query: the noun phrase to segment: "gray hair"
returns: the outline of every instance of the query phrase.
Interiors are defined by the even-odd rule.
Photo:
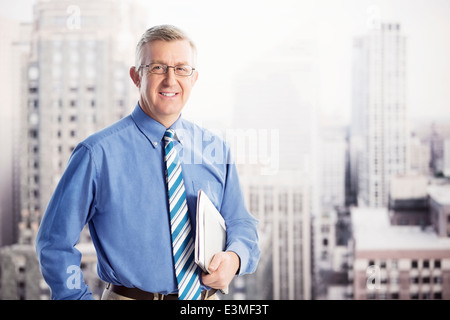
[[[136,47],[135,60],[135,68],[138,69],[141,63],[141,58],[142,49],[145,44],[153,41],[160,40],[166,41],[187,40],[192,48],[194,59],[194,64],[195,66],[196,54],[196,47],[192,40],[187,36],[187,34],[178,28],[172,25],[160,25],[147,29],[141,37]]]

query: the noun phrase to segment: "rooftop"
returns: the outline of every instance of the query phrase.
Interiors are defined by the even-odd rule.
[[[450,184],[446,184],[444,185],[432,185],[428,186],[428,193],[431,198],[440,204],[445,206],[450,205]]]
[[[419,226],[391,225],[389,221],[388,209],[384,208],[355,208],[351,208],[351,214],[353,234],[355,241],[356,250],[450,250],[450,238],[438,237],[432,227],[427,227],[423,229]]]

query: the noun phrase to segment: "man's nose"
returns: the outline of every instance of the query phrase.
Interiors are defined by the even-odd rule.
[[[166,73],[165,74],[165,82],[170,83],[174,83],[176,82],[176,78],[177,76],[175,74],[175,67],[173,67],[169,66]]]

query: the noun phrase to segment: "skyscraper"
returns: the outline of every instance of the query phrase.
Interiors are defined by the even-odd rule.
[[[243,140],[247,141],[246,147],[236,149],[235,156],[242,179],[243,190],[249,209],[260,221],[259,225],[265,257],[261,261],[256,273],[246,284],[248,297],[260,299],[311,299],[312,274],[311,269],[311,216],[318,211],[318,199],[317,118],[318,69],[315,43],[308,39],[295,39],[289,43],[279,46],[266,57],[262,56],[237,77],[235,82],[234,129],[242,131],[245,135],[234,135],[236,144],[244,145]]]
[[[24,165],[22,184],[22,204],[21,219],[25,229],[34,230],[20,242],[29,243],[33,241],[42,215],[59,180],[71,153],[79,142],[89,135],[121,118],[128,113],[137,101],[137,95],[128,76],[129,67],[134,64],[134,50],[137,40],[144,30],[142,11],[132,3],[113,0],[91,1],[87,0],[67,1],[42,0],[37,2],[34,8],[34,30],[28,67],[27,102],[24,121],[27,135],[22,154],[27,161]]]
[[[406,99],[406,37],[401,31],[399,23],[381,23],[368,30],[366,34],[355,39],[353,49],[353,97],[351,135],[352,183],[358,194],[358,203],[374,207],[381,207],[387,205],[389,190],[389,182],[392,174],[402,174],[406,172],[409,166],[408,159],[408,139],[409,135],[407,118],[408,114]]]
[[[18,43],[16,51],[29,52],[18,68],[19,72],[10,72],[15,76],[19,74],[24,76],[16,87],[22,100],[15,99],[15,108],[20,109],[20,141],[15,142],[19,149],[11,151],[21,155],[17,158],[20,165],[20,189],[14,195],[20,194],[20,210],[17,218],[18,226],[16,244],[0,249],[1,271],[1,292],[4,299],[33,299],[48,298],[48,291],[41,277],[34,247],[34,242],[40,221],[52,194],[76,145],[89,135],[126,115],[134,107],[138,96],[128,75],[130,66],[134,64],[135,45],[145,29],[145,11],[138,0],[121,1],[117,0],[77,0],[71,1],[49,0],[37,0],[34,9],[34,16],[30,39],[22,36],[21,41],[29,40],[27,44]],[[83,232],[78,245],[82,254],[81,265],[86,281],[96,298],[102,289],[100,281],[96,276],[96,257],[88,232]]]
[[[310,188],[308,184],[309,178],[306,174],[285,171],[278,174],[276,178],[268,176],[242,176],[242,184],[243,190],[249,210],[259,219],[262,256],[255,275],[250,279],[246,279],[246,287],[248,298],[253,299],[296,300],[311,299],[312,274],[311,267],[311,202]]]
[[[20,120],[22,113],[20,106],[25,99],[22,94],[21,89],[26,78],[23,66],[27,61],[31,31],[31,25],[22,23],[6,18],[1,17],[0,20],[0,37],[2,40],[0,43],[0,68],[2,71],[0,77],[0,84],[1,110],[0,119],[2,124],[0,127],[0,143],[2,150],[0,158],[0,247],[14,243],[17,239],[18,235],[17,231],[18,213],[20,210],[20,161],[21,157],[20,150]]]

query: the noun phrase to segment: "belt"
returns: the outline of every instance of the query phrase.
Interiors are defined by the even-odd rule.
[[[147,292],[137,288],[129,288],[124,286],[116,285],[108,283],[106,287],[107,290],[110,290],[117,294],[133,299],[138,300],[178,300],[178,294],[169,294],[165,295],[158,293]],[[201,293],[201,300],[205,300],[206,298],[211,296],[217,292],[217,289],[212,289],[210,290],[203,290]]]

